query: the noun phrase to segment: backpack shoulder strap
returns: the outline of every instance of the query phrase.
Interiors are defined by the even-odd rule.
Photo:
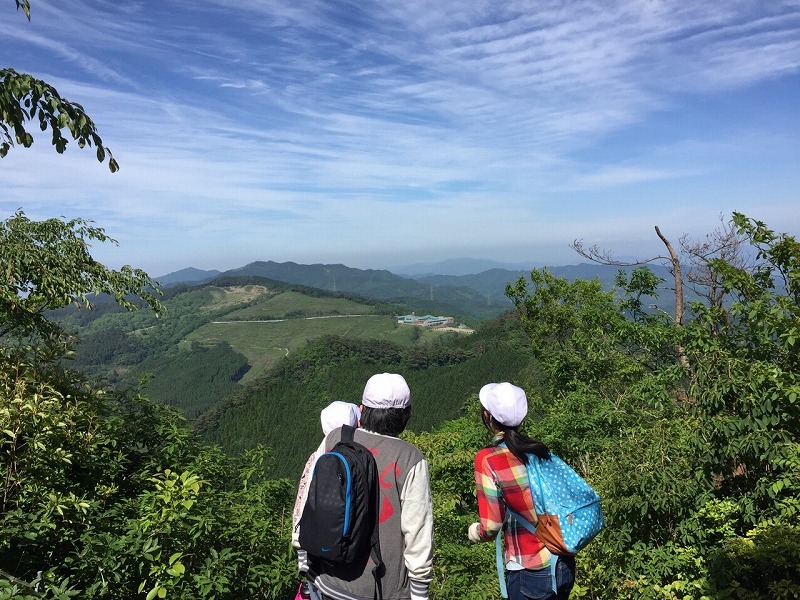
[[[352,426],[344,424],[341,428],[341,441],[354,441],[354,434],[355,430]]]
[[[496,551],[496,567],[498,575],[501,595],[503,599],[507,599],[508,595],[505,578],[505,571],[503,551],[501,537],[500,533],[495,537]],[[535,535],[536,531],[536,527],[526,518],[506,505],[505,508],[505,517],[500,530],[505,530],[509,521],[514,519],[521,525],[531,533]],[[530,479],[530,470],[528,470],[530,491],[533,492],[533,483]],[[501,442],[500,446],[507,449],[505,442]],[[534,497],[534,507],[535,505],[535,495]]]
[[[505,569],[502,543],[501,539],[502,535],[499,533],[495,538],[496,552],[495,550],[496,566],[499,582],[500,590],[502,598],[507,599],[508,595],[505,577]],[[535,527],[524,517],[506,505],[506,514],[500,530],[504,530],[511,519],[515,519],[529,531],[535,535]]]

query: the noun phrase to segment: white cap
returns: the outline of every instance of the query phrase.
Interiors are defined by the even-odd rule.
[[[519,425],[527,414],[528,407],[525,392],[519,387],[507,382],[500,383],[490,383],[483,386],[479,392],[479,399],[481,404],[497,422],[510,427],[515,427]]]
[[[400,374],[385,373],[374,375],[368,380],[364,389],[362,400],[362,405],[372,408],[386,409],[387,408],[404,408],[410,406],[411,402],[410,390],[404,378]]]
[[[357,428],[360,417],[360,412],[359,408],[356,404],[337,400],[332,402],[321,411],[320,417],[323,434],[326,435],[331,431],[343,425],[349,425]]]

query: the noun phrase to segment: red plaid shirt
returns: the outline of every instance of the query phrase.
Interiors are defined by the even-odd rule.
[[[503,526],[507,506],[527,519],[534,525],[538,522],[530,491],[526,466],[505,447],[493,446],[480,450],[475,459],[475,473],[481,537],[487,540],[496,538]],[[540,540],[512,518],[506,525],[504,538],[506,563],[513,561],[528,569],[541,569],[550,565],[551,555]]]

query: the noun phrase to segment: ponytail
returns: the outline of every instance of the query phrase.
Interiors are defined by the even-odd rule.
[[[518,428],[504,428],[503,440],[506,444],[508,450],[524,464],[526,464],[528,459],[527,454],[533,454],[540,459],[550,459],[550,452],[548,447],[541,441],[533,439],[518,431]]]
[[[527,464],[528,459],[527,455],[532,454],[543,460],[550,459],[550,452],[547,445],[520,432],[517,427],[510,427],[498,422],[486,409],[481,408],[481,419],[489,431],[502,431],[502,437],[498,437],[494,445],[498,445],[503,442],[505,442],[507,449],[524,464]]]

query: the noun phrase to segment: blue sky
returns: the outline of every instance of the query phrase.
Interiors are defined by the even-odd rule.
[[[492,1],[208,0],[31,2],[30,24],[10,0],[0,2],[0,63],[48,80],[67,98],[83,105],[122,168],[116,175],[72,143],[61,157],[51,147],[47,133],[38,135],[32,149],[13,148],[1,162],[3,186],[0,207],[3,219],[21,207],[31,219],[59,216],[90,218],[120,243],[93,247],[93,254],[111,267],[130,264],[157,276],[188,266],[224,270],[256,260],[338,263],[361,268],[380,268],[459,257],[551,265],[580,263],[568,244],[578,238],[625,256],[662,253],[654,225],[675,241],[684,234],[700,239],[736,210],[765,222],[775,230],[800,235],[800,2],[794,0],[697,2],[646,0],[579,2],[572,0]]]

